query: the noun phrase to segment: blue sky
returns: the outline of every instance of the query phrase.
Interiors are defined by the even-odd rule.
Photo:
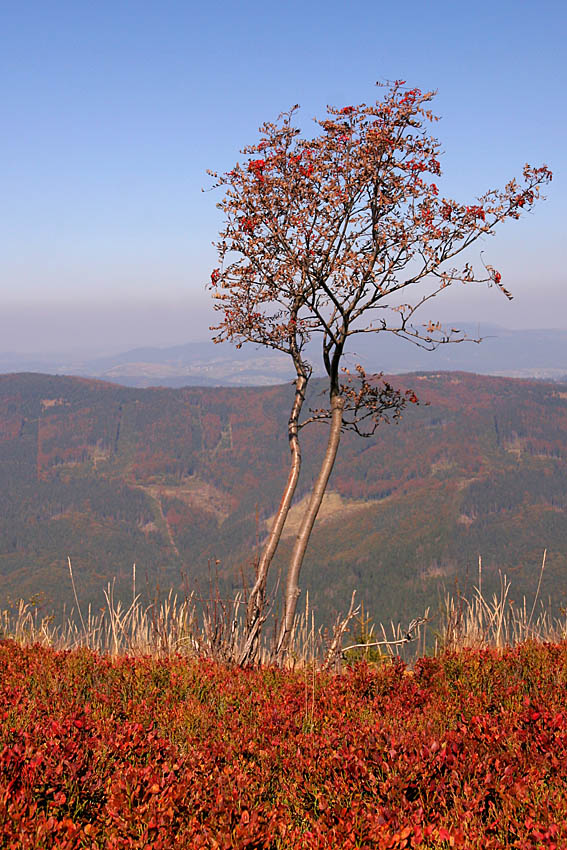
[[[564,49],[567,15],[563,2],[405,2],[314,0],[279,2],[170,2],[21,0],[2,4],[0,66],[4,98],[0,165],[2,250],[0,254],[0,351],[118,350],[144,344],[167,345],[208,338],[212,312],[204,286],[215,258],[212,244],[221,223],[214,193],[200,191],[209,184],[205,169],[225,170],[233,166],[243,145],[256,141],[258,125],[299,101],[302,123],[309,133],[311,117],[322,114],[328,102],[339,106],[376,99],[375,80],[401,78],[421,88],[439,91],[433,108],[443,118],[434,129],[444,148],[442,192],[465,202],[519,174],[525,162],[549,164],[555,174],[545,202],[521,222],[509,224],[484,247],[486,259],[501,270],[504,284],[517,296],[511,305],[495,291],[455,292],[437,306],[440,319],[496,322],[509,327],[567,327],[567,293],[564,263],[566,134]]]

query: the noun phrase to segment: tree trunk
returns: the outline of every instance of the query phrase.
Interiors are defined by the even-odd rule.
[[[301,466],[301,450],[298,435],[300,414],[305,398],[305,393],[308,381],[308,375],[298,370],[294,400],[288,423],[288,435],[291,457],[290,468],[285,488],[266,543],[264,547],[257,567],[255,584],[251,590],[247,606],[245,641],[239,656],[238,663],[242,665],[254,661],[258,651],[260,634],[264,620],[265,592],[268,572],[279,542],[298,482]]]
[[[344,403],[343,399],[339,392],[335,392],[331,398],[331,417],[330,430],[325,454],[315,483],[311,495],[308,508],[303,518],[294,546],[288,571],[285,595],[285,609],[275,652],[275,657],[281,659],[287,650],[293,629],[297,602],[300,592],[298,584],[301,569],[305,553],[311,534],[335,461],[340,441]]]

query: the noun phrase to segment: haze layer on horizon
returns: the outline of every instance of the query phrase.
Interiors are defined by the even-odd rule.
[[[40,302],[4,307],[1,318],[0,354],[47,356],[56,355],[80,359],[117,354],[136,348],[149,347],[166,348],[192,342],[211,340],[213,333],[209,327],[216,319],[208,299],[186,299],[131,301]],[[477,302],[484,300],[487,307],[499,301],[498,293],[479,292],[467,300],[453,298],[453,305],[439,303],[439,310],[431,314],[452,326],[478,325],[478,335],[486,334],[494,325],[511,330],[536,329],[567,330],[567,324],[561,315],[554,317],[543,310],[527,318],[524,309],[515,309],[502,299],[504,309],[486,309],[483,314]]]

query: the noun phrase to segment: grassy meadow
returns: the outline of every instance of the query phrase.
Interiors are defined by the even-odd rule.
[[[509,597],[509,584],[503,576],[500,594],[486,600],[478,587],[472,600],[446,598],[434,649],[426,654],[428,620],[409,635],[402,629],[376,629],[354,607],[330,634],[315,630],[308,606],[300,618],[287,668],[270,665],[268,644],[264,663],[244,669],[231,662],[240,640],[237,599],[229,609],[218,599],[198,620],[193,600],[169,598],[158,610],[142,609],[134,597],[128,610],[115,603],[109,586],[106,610],[93,617],[88,611],[61,627],[40,616],[34,606],[24,604],[0,617],[0,846],[14,850],[97,848],[227,848],[318,848],[521,848],[567,848],[567,623],[551,619],[537,602],[516,604]]]

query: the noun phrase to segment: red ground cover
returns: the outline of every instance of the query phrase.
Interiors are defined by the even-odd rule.
[[[242,670],[183,659],[110,660],[85,651],[59,652],[0,641],[0,847],[26,850],[84,848],[299,848],[518,848],[524,850],[567,848],[567,646],[527,645],[506,653],[470,652],[419,661],[412,672],[390,662],[375,669],[360,663],[341,675],[273,670]]]

